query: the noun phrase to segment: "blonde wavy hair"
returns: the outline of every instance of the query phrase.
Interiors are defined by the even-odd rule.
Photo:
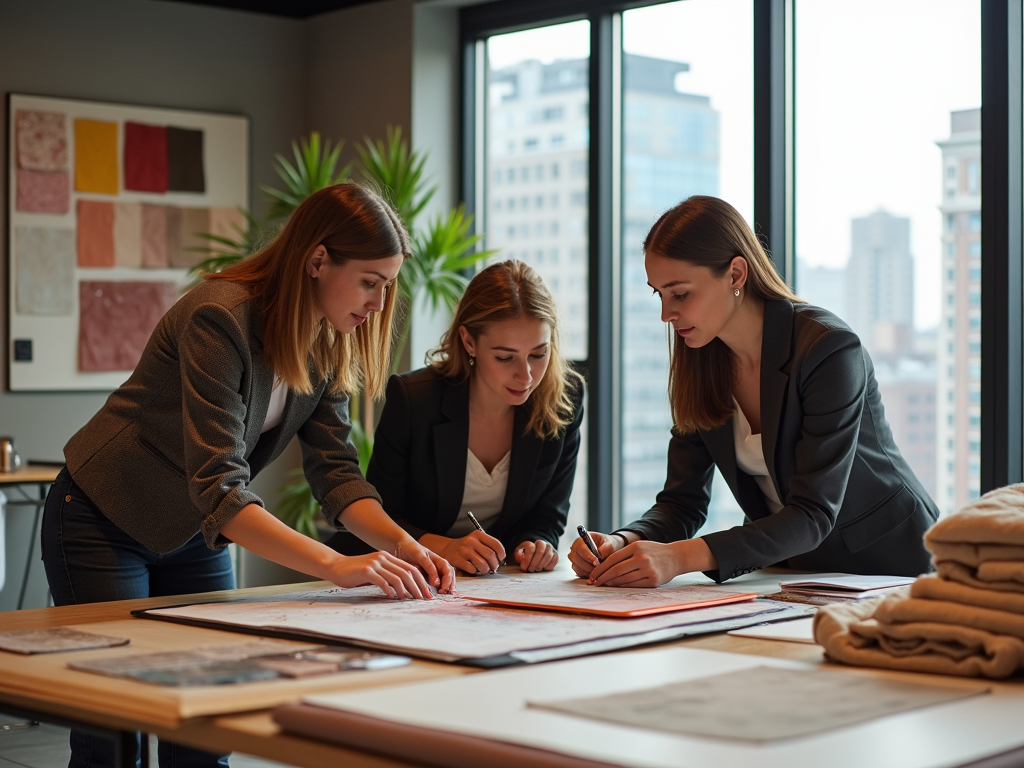
[[[431,367],[445,378],[465,382],[473,373],[469,355],[460,339],[459,328],[463,327],[477,340],[491,323],[512,319],[529,318],[547,323],[551,331],[548,368],[542,380],[530,397],[531,413],[526,430],[543,439],[557,437],[574,416],[574,400],[582,391],[583,379],[566,361],[561,351],[557,308],[551,293],[535,270],[523,262],[511,260],[491,265],[476,275],[470,282],[456,308],[452,322],[442,337],[439,346],[428,354]]]
[[[337,332],[326,319],[317,319],[314,279],[307,273],[306,264],[317,247],[323,245],[331,261],[338,266],[350,260],[375,260],[401,254],[407,258],[411,255],[408,234],[394,210],[378,195],[355,183],[333,185],[311,195],[293,212],[284,228],[271,244],[254,255],[218,273],[206,275],[207,280],[224,279],[243,284],[252,292],[263,323],[263,347],[268,363],[289,388],[304,395],[314,391],[313,375],[320,381],[331,379],[330,392],[353,394],[361,388],[374,398],[382,396],[389,373],[392,342],[392,325],[399,293],[395,284],[387,291],[381,312],[374,313],[350,335]]]
[[[741,257],[747,262],[748,274],[744,290],[761,300],[782,299],[802,303],[776,271],[770,255],[738,211],[723,199],[707,196],[691,196],[662,215],[650,230],[643,244],[644,252],[706,267],[717,277],[725,275],[735,257]],[[734,414],[733,389],[735,384],[734,355],[725,343],[716,338],[702,347],[691,349],[677,333],[673,335],[669,382],[669,396],[674,426],[681,434],[712,429],[725,423]]]

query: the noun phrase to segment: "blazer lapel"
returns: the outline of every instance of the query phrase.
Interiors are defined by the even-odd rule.
[[[509,530],[518,520],[524,512],[543,446],[543,440],[532,433],[526,433],[526,426],[531,414],[527,404],[516,408],[514,421],[508,482],[500,518],[494,533],[500,536]]]
[[[274,381],[274,374],[272,370],[266,363],[262,349],[262,344],[257,344],[252,351],[252,376],[243,439],[246,445],[247,453],[251,453],[259,440],[262,428],[267,414]]]
[[[711,454],[713,459],[730,488],[735,491],[737,487],[737,470],[735,440],[733,430],[733,420],[731,417],[725,424],[708,431],[702,431],[702,436],[705,444]]]
[[[441,414],[448,420],[434,426],[432,430],[438,494],[437,499],[438,530],[447,531],[454,523],[462,503],[465,483],[469,425],[469,380],[456,384],[444,382],[440,406]]]
[[[794,310],[791,302],[787,300],[770,300],[765,302],[761,368],[760,394],[762,449],[766,465],[780,499],[785,499],[780,487],[774,462],[776,445],[790,376],[781,370],[790,357]]]

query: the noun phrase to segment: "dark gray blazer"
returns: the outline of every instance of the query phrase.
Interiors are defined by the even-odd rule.
[[[772,515],[755,480],[737,467],[732,419],[719,428],[683,435],[673,432],[668,454],[668,479],[653,508],[624,529],[660,543],[692,538],[706,519],[714,466],[718,467],[747,517],[745,525],[702,536],[716,558],[720,570],[707,574],[719,582],[775,563],[810,571],[838,571],[865,574],[917,575],[931,568],[921,535],[939,517],[937,508],[899,452],[885,418],[871,360],[855,334],[840,319],[823,309],[778,299],[765,304],[760,383],[762,444],[766,465],[784,508]]]
[[[299,435],[305,475],[328,520],[335,525],[338,514],[354,500],[380,497],[359,471],[357,452],[349,437],[348,396],[329,394],[327,381],[320,381],[309,396],[289,391],[282,423],[261,436],[275,378],[262,353],[262,324],[252,298],[243,286],[223,280],[205,282],[184,295],[158,323],[132,376],[110,396],[104,406],[65,446],[65,456],[72,478],[111,521],[149,549],[162,554],[178,548],[201,530],[210,548],[228,543],[219,533],[222,526],[248,503],[264,504],[248,487],[251,478],[281,454],[293,436]]]
[[[366,478],[378,488],[386,511],[416,538],[427,532],[444,535],[455,522],[464,494],[469,428],[469,382],[454,382],[440,376],[431,367],[392,377],[388,385],[386,402],[375,435],[374,448]],[[582,403],[577,405],[572,420],[557,438],[545,439],[524,432],[530,416],[530,402],[516,408],[508,483],[501,513],[487,531],[502,542],[507,552],[523,541],[545,540],[556,547],[566,522],[580,441],[579,429],[583,414]]]

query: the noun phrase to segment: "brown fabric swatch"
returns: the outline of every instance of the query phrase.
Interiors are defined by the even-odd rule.
[[[77,203],[77,266],[82,267],[113,267],[115,263],[114,254],[114,203],[79,199]]]
[[[52,172],[22,169],[17,169],[17,189],[16,210],[21,212],[67,214],[69,210],[70,202],[70,183],[69,174],[65,171]]]
[[[142,206],[138,203],[115,203],[114,240],[115,264],[120,267],[137,268],[142,267]]]
[[[171,253],[171,267],[177,267],[190,268],[209,257],[208,250],[211,243],[208,239],[197,236],[201,233],[208,233],[210,229],[210,210],[206,208],[181,208],[181,246],[177,253]]]
[[[203,146],[204,140],[203,130],[167,127],[168,191],[205,192],[205,180]]]
[[[80,370],[85,371],[131,371],[136,366],[154,328],[177,298],[176,286],[174,282],[110,281],[81,281],[79,288],[80,311],[79,326]]]
[[[165,268],[169,266],[168,247],[167,212],[167,206],[142,204],[141,209],[141,266],[145,268]]]

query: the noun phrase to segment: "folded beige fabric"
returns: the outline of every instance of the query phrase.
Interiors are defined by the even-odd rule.
[[[1024,668],[1024,641],[1017,637],[999,635],[976,628],[933,622],[913,622],[898,624],[885,624],[871,617],[883,604],[907,601],[906,590],[886,597],[857,603],[828,605],[819,609],[814,619],[814,637],[822,645],[828,658],[847,664],[908,671],[966,676],[982,676],[994,679],[1007,677]]]
[[[959,582],[946,580],[934,575],[930,574],[919,577],[910,587],[910,596],[916,598],[949,601],[966,605],[987,608],[1000,611],[1007,611],[1024,615],[1024,593],[995,591],[987,588],[981,589]]]
[[[936,543],[955,543],[994,544],[1024,546],[1024,483],[999,488],[985,494],[956,513],[937,522],[925,535],[926,547],[934,553],[931,544]]]
[[[932,554],[935,561],[952,560],[974,567],[989,561],[1024,561],[1024,546],[991,544],[954,543],[933,541],[927,542],[927,547]]]
[[[906,597],[902,599],[884,600],[879,604],[872,617],[882,624],[902,624],[914,622],[930,622],[983,630],[995,634],[1012,636],[1024,640],[1024,615],[943,600],[925,599]]]
[[[942,579],[962,583],[980,589],[1003,592],[1015,592],[1024,594],[1024,581],[1012,580],[984,580],[980,578],[981,565],[977,568],[969,567],[958,562],[950,560],[951,561],[939,561],[936,565],[938,576]],[[1007,574],[1011,569],[995,568],[997,569],[986,569],[985,573],[990,577],[997,575],[1015,575],[1017,579],[1021,576],[1012,573]]]
[[[1024,562],[1004,561],[993,560],[982,563],[978,566],[976,576],[980,581],[990,584],[997,583],[1018,584],[1024,587]]]

